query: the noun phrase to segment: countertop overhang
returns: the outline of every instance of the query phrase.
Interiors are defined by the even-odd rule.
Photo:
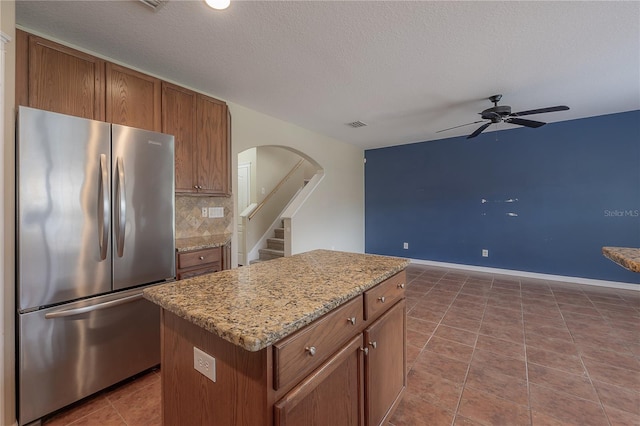
[[[212,248],[223,246],[231,240],[231,234],[217,234],[204,236],[181,238],[175,240],[176,252],[184,252],[188,251]]]
[[[640,248],[618,247],[602,247],[602,251],[603,255],[617,264],[633,272],[640,273]]]
[[[156,286],[145,290],[144,297],[172,313],[224,339],[249,351],[258,351],[276,342],[379,283],[401,271],[410,263],[408,259],[375,255],[350,253],[325,250],[315,250],[309,252]]]

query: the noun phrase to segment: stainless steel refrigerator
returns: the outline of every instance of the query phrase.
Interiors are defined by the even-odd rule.
[[[16,307],[18,421],[21,426],[38,420],[45,415],[160,363],[159,308],[142,298],[142,288],[175,279],[174,216],[174,136],[24,107],[20,107],[18,113],[17,138]]]

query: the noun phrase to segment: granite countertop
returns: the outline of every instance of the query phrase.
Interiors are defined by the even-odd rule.
[[[604,256],[621,266],[631,271],[640,273],[640,248],[614,247],[602,247],[602,252]]]
[[[145,290],[144,297],[182,318],[187,320],[224,339],[249,351],[258,351],[278,341],[356,296],[402,270],[409,264],[409,259],[323,250],[315,250],[300,254],[156,286]]]
[[[228,243],[231,239],[231,234],[218,234],[212,235],[198,237],[180,238],[175,240],[176,251],[180,252],[203,249],[219,247]]]

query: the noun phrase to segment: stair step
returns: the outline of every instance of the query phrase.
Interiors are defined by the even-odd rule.
[[[282,238],[268,238],[267,241],[267,248],[269,249],[280,250],[284,251],[284,239]]]
[[[284,228],[275,228],[274,230],[276,239],[277,238],[284,239]]]
[[[284,257],[284,250],[278,250],[270,249],[266,248],[268,249],[259,249],[259,259],[262,260],[269,260],[281,257]]]

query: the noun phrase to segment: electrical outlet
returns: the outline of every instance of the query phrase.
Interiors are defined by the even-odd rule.
[[[215,358],[194,346],[194,369],[196,370],[212,381],[216,383],[216,368],[215,364],[216,362]]]
[[[482,249],[482,257],[489,257],[489,253],[488,249]]]
[[[207,207],[202,207],[201,212],[202,217],[208,217],[208,211]]]
[[[404,242],[403,245],[403,249],[408,249],[409,247],[409,246],[408,242]]]

